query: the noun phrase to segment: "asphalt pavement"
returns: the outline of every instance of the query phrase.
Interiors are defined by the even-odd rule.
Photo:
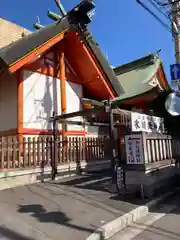
[[[0,240],[47,240],[51,239],[56,240],[62,239],[65,240],[74,239],[83,240],[85,239],[98,228],[110,221],[134,209],[144,203],[142,200],[136,200],[133,198],[120,197],[108,192],[111,185],[111,178],[109,174],[101,173],[103,174],[87,174],[83,176],[67,178],[58,181],[39,183],[27,186],[23,186],[5,190],[0,192],[0,212],[1,216],[0,221]]]
[[[115,235],[111,238],[108,240],[164,240],[180,240],[180,194],[178,194],[174,196],[167,199],[157,206],[145,217],[121,231]]]

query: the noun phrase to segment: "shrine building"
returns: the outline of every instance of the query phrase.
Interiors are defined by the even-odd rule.
[[[101,101],[109,98],[113,98],[122,94],[122,89],[114,72],[103,55],[97,43],[89,31],[87,26],[90,21],[88,15],[87,8],[84,3],[90,1],[83,1],[58,21],[27,35],[0,49],[0,136],[30,136],[47,135],[52,134],[52,125],[49,120],[52,116],[53,110],[57,114],[68,113],[80,110],[88,106],[81,104],[81,97],[87,97]],[[59,134],[63,134],[69,136],[86,136],[88,133],[83,126],[68,125],[64,130],[59,123]],[[82,116],[78,118],[82,121]]]

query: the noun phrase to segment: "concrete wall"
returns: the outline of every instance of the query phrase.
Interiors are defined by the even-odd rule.
[[[15,24],[4,19],[0,18],[0,48],[4,47],[13,42],[14,42],[19,39],[22,38],[22,33],[28,34],[32,32],[22,27]]]
[[[52,129],[52,125],[49,121],[49,119],[52,115],[53,111],[56,111],[60,116],[61,112],[61,97],[60,80],[58,79],[35,72],[28,71],[24,71],[24,88],[23,86],[24,91],[23,95],[24,107],[24,120],[23,127],[27,129],[42,129],[40,130]],[[80,99],[78,98],[82,97],[82,86],[71,82],[66,82],[66,89],[67,113],[77,111],[81,109]],[[82,128],[81,126],[77,127],[78,126],[69,125],[67,130],[81,130]],[[61,129],[61,124],[59,124],[59,129]],[[76,120],[80,120],[79,116]]]
[[[1,171],[0,174],[0,190],[16,187],[21,185],[25,185],[34,183],[42,181],[50,180],[51,178],[51,167],[46,167],[42,173],[42,169],[38,168],[34,169],[30,169],[6,171]],[[81,162],[81,166],[82,172],[86,172],[97,171],[105,170],[110,168],[110,162],[111,161],[108,160],[104,161],[92,161],[91,163]],[[58,173],[56,179],[73,176],[76,175],[77,171],[77,167],[76,163],[68,163],[70,164],[65,164],[58,166]]]
[[[126,185],[126,189],[130,192],[134,192],[138,191],[139,192],[143,191],[144,195],[144,196],[148,196],[153,195],[156,191],[176,185],[176,181],[175,183],[174,180],[176,177],[180,177],[180,168],[177,168],[174,164],[170,165],[166,165],[166,166],[157,170],[156,169],[151,171],[126,171],[125,177]]]
[[[6,131],[12,129],[17,128],[17,79],[9,74],[7,73],[3,73],[0,77],[0,131]]]

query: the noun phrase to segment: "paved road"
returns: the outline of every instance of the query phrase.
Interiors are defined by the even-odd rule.
[[[110,177],[103,174],[101,175],[86,175],[79,177],[66,178],[55,182],[48,182],[14,188],[0,192],[0,240],[51,240],[49,239],[57,240],[61,239],[65,240],[74,239],[83,240],[87,238],[91,233],[104,224],[133,209],[139,206],[142,202],[129,201],[126,199],[122,199],[108,192],[107,189],[111,184]]]
[[[178,195],[173,197],[162,203],[159,207],[154,210],[144,218],[139,221],[135,224],[132,225],[128,227],[111,238],[111,240],[155,240],[153,239],[160,240],[180,240],[180,194]]]

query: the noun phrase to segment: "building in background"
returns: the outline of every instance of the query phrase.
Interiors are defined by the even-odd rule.
[[[169,84],[164,71],[163,64],[160,58],[157,54],[152,54],[139,59],[138,59],[127,64],[122,65],[118,67],[114,68],[115,73],[122,88],[124,92],[118,98],[119,106],[126,109],[147,114],[153,114],[149,111],[154,110],[152,107],[152,103],[158,99],[163,95],[167,95],[172,90]]]
[[[16,41],[17,40],[22,38],[23,36],[27,35],[32,32],[16,24],[6,20],[2,18],[0,18],[0,48],[4,47]]]

